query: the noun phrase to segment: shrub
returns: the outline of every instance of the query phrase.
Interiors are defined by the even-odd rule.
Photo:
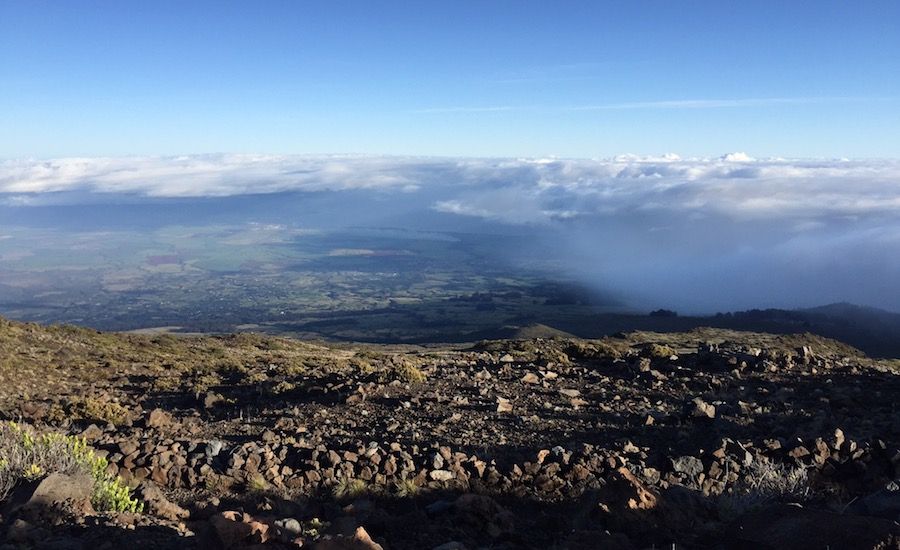
[[[254,371],[245,374],[243,378],[242,382],[248,385],[255,386],[260,385],[264,383],[268,380],[268,375],[264,372],[258,371]]]
[[[106,459],[98,456],[83,438],[52,433],[36,434],[31,428],[12,422],[0,423],[0,501],[6,498],[19,482],[40,478],[51,473],[76,474],[88,474],[93,480],[92,505],[99,511],[142,512],[143,506],[139,501],[131,496],[131,489],[116,476],[107,473],[108,463]]]
[[[363,480],[358,479],[342,478],[338,482],[333,489],[333,494],[335,498],[339,500],[356,498],[368,493],[368,488],[366,484]]]
[[[92,397],[85,397],[77,400],[72,403],[70,413],[73,418],[81,418],[89,420],[100,421],[111,423],[115,425],[120,425],[126,422],[130,416],[130,411],[125,407],[118,403],[110,401],[106,401]]]
[[[642,355],[643,355],[652,359],[667,359],[676,354],[675,350],[669,346],[655,343],[651,343],[650,345],[645,347],[642,351]]]
[[[349,359],[348,363],[349,367],[363,374],[369,374],[375,370],[371,363],[363,357],[358,356]]]
[[[793,497],[802,498],[808,496],[809,490],[809,482],[807,470],[801,467],[787,465],[763,458],[759,458],[746,467],[746,472],[743,478],[741,487],[745,492],[758,494],[773,497]]]
[[[293,377],[303,375],[306,371],[306,365],[301,361],[290,361],[283,364],[280,368],[280,372],[285,375]]]
[[[394,356],[389,361],[389,365],[385,377],[391,380],[398,380],[410,383],[420,383],[426,381],[426,376],[416,365],[402,357]]]
[[[296,384],[286,381],[280,381],[272,387],[272,393],[275,395],[282,395],[288,393],[292,391],[296,388]]]
[[[246,488],[249,492],[253,493],[258,494],[266,492],[269,488],[269,484],[262,475],[256,474],[247,480]]]
[[[181,377],[177,376],[158,376],[153,382],[153,390],[159,392],[173,392],[181,387],[182,387],[183,381]]]
[[[587,341],[571,341],[565,349],[565,353],[572,358],[576,360],[588,360],[619,359],[622,355],[621,351],[607,341]]]
[[[395,494],[401,498],[406,498],[413,497],[418,494],[420,487],[411,479],[402,479],[395,482],[394,485]]]
[[[425,374],[418,368],[411,364],[405,363],[395,369],[395,372],[398,377],[403,380],[412,383],[417,383],[424,382],[426,378]]]
[[[804,500],[809,498],[811,492],[807,469],[800,467],[787,465],[760,457],[746,467],[741,478],[731,489],[729,493],[723,493],[718,499],[720,514],[726,519],[732,519],[750,510],[758,508],[773,500],[782,499]]]
[[[219,376],[213,373],[209,373],[195,372],[195,376],[190,383],[190,388],[197,396],[222,383]]]
[[[210,471],[204,478],[203,481],[205,490],[210,494],[220,496],[224,494],[229,487],[225,480],[225,476],[220,475]]]
[[[327,529],[330,523],[323,521],[316,517],[314,517],[310,520],[301,522],[301,532],[306,536],[314,539],[319,537],[321,533]]]

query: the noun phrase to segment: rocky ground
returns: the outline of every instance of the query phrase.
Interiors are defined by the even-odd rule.
[[[449,347],[354,346],[292,341],[246,334],[226,337],[189,337],[102,334],[72,327],[43,327],[0,320],[0,417],[47,430],[83,435],[146,505],[143,513],[98,513],[81,503],[77,480],[51,476],[16,491],[0,509],[5,548],[257,548],[384,549],[539,548],[900,548],[900,371],[895,363],[872,360],[848,346],[810,335],[782,336],[705,329],[683,334],[632,333],[593,341],[559,338],[499,341]],[[34,512],[50,501],[55,513]]]

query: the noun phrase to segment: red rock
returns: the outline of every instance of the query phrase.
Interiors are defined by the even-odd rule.
[[[151,482],[143,482],[139,488],[139,495],[146,505],[147,511],[159,517],[171,520],[185,519],[190,515],[188,511],[175,504],[168,500],[159,487]]]
[[[215,515],[209,520],[219,542],[225,550],[236,548],[243,546],[254,531],[254,527],[244,521],[243,515],[237,512],[231,511],[226,511]]]
[[[147,418],[146,423],[147,427],[160,428],[166,427],[171,423],[172,419],[171,415],[162,409],[157,408],[150,411]]]
[[[788,454],[791,458],[799,459],[810,455],[809,451],[805,446],[799,445],[791,450]]]
[[[363,527],[358,527],[352,537],[340,536],[335,537],[318,541],[313,547],[314,550],[383,550],[382,546],[374,542]]]
[[[250,536],[255,543],[264,543],[269,540],[269,524],[254,520],[247,523],[251,529]]]
[[[79,516],[92,515],[94,511],[90,501],[93,489],[93,479],[87,475],[69,475],[53,473],[37,483],[19,487],[8,500],[3,512],[8,517],[17,511],[28,518],[40,518],[53,522],[57,520],[61,511]]]
[[[655,509],[659,503],[659,495],[644,484],[625,467],[621,467],[609,475],[606,484],[600,489],[600,507],[604,511],[615,515],[638,511],[647,511]]]

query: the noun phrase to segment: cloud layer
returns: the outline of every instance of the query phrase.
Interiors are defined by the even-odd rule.
[[[718,158],[640,157],[628,155],[606,159],[470,159],[336,156],[266,156],[232,155],[6,161],[0,164],[0,203],[10,207],[104,198],[106,204],[118,197],[219,197],[286,192],[315,193],[317,197],[338,197],[318,206],[322,217],[353,224],[414,219],[420,228],[451,218],[455,228],[513,227],[533,234],[535,243],[554,251],[562,271],[599,286],[615,289],[647,306],[669,305],[693,311],[750,307],[806,305],[845,300],[900,309],[900,160],[819,160],[755,159],[745,153],[731,153]]]
[[[365,190],[419,192],[436,210],[518,223],[537,223],[626,212],[676,211],[691,215],[722,214],[745,218],[796,216],[807,218],[897,213],[900,209],[900,162],[893,160],[815,160],[755,159],[743,153],[731,153],[720,158],[682,159],[672,154],[660,157],[623,156],[599,160],[531,159],[458,159],[390,157],[206,155],[174,157],[72,158],[43,161],[21,160],[0,162],[0,195],[19,198],[57,192],[117,193],[155,197],[202,197],[298,191]]]
[[[293,157],[254,155],[194,155],[174,157],[71,158],[42,161],[17,160],[0,163],[0,193],[26,194],[71,191],[138,194],[154,197],[186,197],[227,196],[256,193],[269,193],[293,190],[308,191],[366,188],[401,188],[413,184],[392,159],[368,157]]]

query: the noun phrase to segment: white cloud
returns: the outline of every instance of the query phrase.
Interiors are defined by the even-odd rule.
[[[20,160],[0,163],[0,193],[41,193],[80,190],[101,193],[127,193],[158,197],[223,196],[295,190],[308,191],[352,189],[377,189],[396,188],[408,190],[417,183],[394,169],[400,160],[375,157],[331,156],[318,157],[243,155],[197,155],[173,157],[76,158],[67,158],[42,161]]]
[[[540,164],[528,163],[524,173],[507,167],[510,176],[504,179],[493,174],[487,179],[496,183],[489,186],[463,190],[454,198],[457,212],[495,219],[505,219],[509,204],[492,200],[498,187],[515,191],[520,198],[519,210],[523,208],[522,201],[532,201],[531,212],[549,213],[561,211],[577,211],[582,215],[610,215],[638,210],[688,214],[705,213],[741,218],[824,217],[886,213],[897,213],[900,208],[900,161],[872,161],[756,160],[744,153],[733,153],[717,159],[644,158],[628,156],[596,161],[562,160]],[[540,215],[530,221],[542,221]]]
[[[671,154],[655,157],[623,155],[607,159],[480,159],[342,156],[282,156],[214,155],[171,157],[27,160],[0,162],[0,205],[9,208],[92,200],[108,204],[144,197],[203,197],[285,192],[331,192],[336,199],[317,202],[317,219],[333,225],[414,223],[419,227],[485,228],[482,221],[547,244],[534,250],[535,261],[553,260],[573,275],[622,292],[649,307],[668,305],[695,311],[848,300],[900,309],[897,287],[900,272],[900,160],[832,160],[756,159],[745,153],[732,153],[714,158],[684,158]],[[544,258],[550,249],[557,258]]]
[[[736,152],[732,153],[728,153],[721,158],[726,162],[751,162],[755,160],[744,152]]]
[[[718,158],[682,158],[672,154],[656,157],[624,155],[606,159],[460,159],[403,157],[211,155],[171,157],[73,158],[0,162],[0,191],[7,206],[39,203],[41,194],[70,191],[100,194],[123,194],[153,197],[188,197],[223,196],[290,191],[331,191],[364,190],[403,193],[420,197],[424,208],[518,224],[651,211],[690,215],[724,215],[737,218],[795,217],[795,224],[823,217],[897,214],[900,209],[900,160],[809,160],[755,159],[745,153],[731,153]]]
[[[493,215],[492,211],[476,208],[472,205],[467,205],[457,200],[448,200],[444,201],[437,201],[434,205],[434,209],[440,212],[469,216],[484,217],[492,217]]]

